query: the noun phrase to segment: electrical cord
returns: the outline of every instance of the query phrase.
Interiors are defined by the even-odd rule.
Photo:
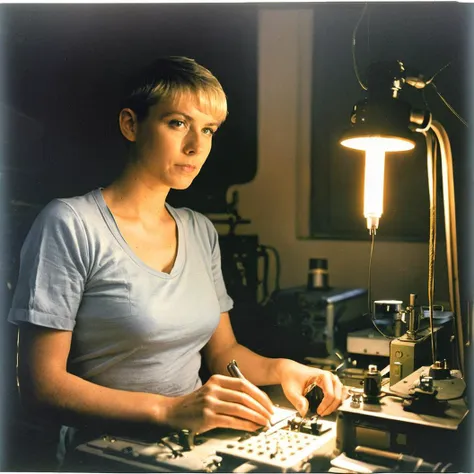
[[[431,76],[432,77],[425,82],[425,86],[430,84],[439,73],[441,73],[441,72],[452,64],[452,61],[450,61],[443,66]]]
[[[451,60],[434,73],[429,79],[425,81],[422,76],[416,77],[412,83],[407,77],[407,83],[410,85],[423,90],[422,96],[426,107],[428,108],[424,92],[424,88],[429,85],[431,85],[437,94],[446,106],[456,117],[464,125],[468,128],[468,124],[466,120],[452,107],[444,97],[438,90],[434,82],[434,78],[436,77],[454,62]]]
[[[363,316],[370,316],[372,324],[379,334],[388,339],[394,339],[394,337],[389,336],[384,333],[378,326],[375,321],[375,316],[373,313],[371,306],[372,282],[371,283],[372,277],[372,263],[375,245],[375,232],[371,232],[371,242],[369,262],[368,279],[368,299],[367,303],[368,307],[368,312]]]
[[[367,302],[368,314],[372,314],[371,301],[371,290],[372,286],[371,285],[372,263],[375,245],[375,232],[371,233],[371,243],[369,260],[368,279],[368,300]]]
[[[363,83],[360,77],[358,70],[356,58],[356,37],[357,31],[362,20],[365,14],[368,7],[368,3],[365,3],[364,9],[363,10],[359,18],[353,31],[352,38],[352,52],[353,66],[354,72],[358,81],[360,85],[363,90],[368,90],[367,86]]]
[[[441,99],[446,106],[458,119],[467,129],[468,127],[468,122],[450,105],[444,97],[438,90],[434,82],[430,82],[430,84],[434,89],[437,94]]]
[[[435,280],[434,275],[435,271],[436,249],[436,223],[437,201],[437,143],[432,132],[425,135],[427,153],[428,184],[430,201],[430,219],[429,242],[428,282],[428,297],[430,330],[432,335],[431,340],[432,362],[436,363],[436,344],[434,334],[434,324],[433,307],[435,284]]]
[[[281,263],[280,256],[276,248],[271,246],[266,245],[262,245],[261,247],[265,252],[269,251],[273,253],[275,260],[275,274],[274,291],[276,291],[280,290],[280,283],[281,267]]]

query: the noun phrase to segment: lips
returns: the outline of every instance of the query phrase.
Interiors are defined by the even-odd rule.
[[[196,166],[188,164],[178,164],[177,167],[183,171],[189,173],[193,172],[196,170]]]

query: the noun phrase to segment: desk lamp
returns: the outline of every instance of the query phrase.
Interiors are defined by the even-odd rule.
[[[343,146],[365,152],[364,215],[367,221],[367,227],[373,239],[383,211],[383,186],[385,153],[407,151],[414,148],[413,132],[424,133],[427,144],[427,160],[430,198],[431,204],[431,220],[436,206],[436,163],[433,159],[432,151],[437,139],[441,156],[447,264],[450,304],[455,315],[459,369],[464,373],[464,340],[460,304],[454,187],[451,148],[447,133],[439,122],[432,120],[430,112],[413,110],[410,105],[399,98],[399,93],[404,83],[421,90],[427,84],[422,77],[407,77],[403,64],[399,61],[374,63],[369,67],[367,77],[367,98],[353,106],[350,128],[343,133],[340,142]],[[429,281],[429,295],[431,315],[434,283]],[[432,249],[434,245],[433,228],[430,233],[430,259],[432,258]],[[434,262],[430,261],[430,272]],[[433,360],[436,352],[433,347]]]

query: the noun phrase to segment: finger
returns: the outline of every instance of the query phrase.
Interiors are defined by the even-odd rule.
[[[297,410],[302,417],[306,416],[307,413],[309,408],[309,404],[308,400],[304,397],[299,397],[298,401],[294,405]]]
[[[288,380],[283,387],[284,393],[289,402],[292,404],[303,418],[306,414],[309,407],[309,403],[307,399],[302,395],[302,391],[301,386],[299,382],[294,380]]]
[[[269,418],[256,411],[251,409],[246,406],[239,403],[234,403],[215,399],[213,405],[213,409],[216,414],[230,416],[250,421],[261,426],[270,426]]]
[[[272,415],[261,403],[250,395],[244,392],[230,389],[224,387],[220,387],[220,388],[214,391],[214,396],[220,400],[239,404],[244,405],[250,409],[259,413],[268,420],[270,420]]]
[[[333,381],[333,375],[329,372],[323,372],[318,378],[317,383],[319,387],[323,390],[324,395],[323,399],[317,409],[317,413],[321,416],[324,416],[329,413],[327,410],[331,406],[333,402],[335,397]]]
[[[328,415],[336,410],[340,405],[343,398],[343,392],[344,388],[342,384],[339,379],[335,376],[333,378],[333,386],[334,398],[332,402],[325,411],[323,415],[324,416]]]
[[[266,393],[261,390],[256,386],[246,379],[241,379],[230,377],[226,377],[221,386],[226,388],[230,388],[231,390],[243,392],[247,394],[261,405],[272,415],[274,411],[272,402]]]

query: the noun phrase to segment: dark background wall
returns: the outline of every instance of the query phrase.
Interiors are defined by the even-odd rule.
[[[2,318],[0,324],[1,341],[2,399],[3,454],[0,458],[2,470],[28,468],[20,447],[29,441],[23,435],[29,430],[16,430],[19,415],[15,382],[15,355],[16,329],[6,319],[16,279],[21,245],[34,217],[42,206],[55,197],[77,195],[111,182],[122,169],[126,150],[117,126],[118,105],[123,84],[129,75],[158,57],[165,55],[184,55],[195,59],[210,69],[220,80],[228,96],[229,117],[216,135],[213,149],[205,168],[190,190],[169,196],[175,205],[188,205],[205,212],[223,212],[226,207],[225,193],[230,184],[245,183],[254,177],[257,164],[257,9],[256,5],[196,4],[9,4],[0,6],[2,68],[0,112],[1,153],[0,174],[2,216],[1,236],[2,248],[0,257],[1,275],[0,297]],[[32,460],[35,452],[45,447],[36,442],[30,444]]]
[[[118,102],[123,84],[129,74],[162,55],[183,55],[191,57],[204,64],[220,79],[228,95],[230,115],[226,124],[219,132],[208,164],[193,188],[203,189],[211,184],[222,192],[231,183],[247,182],[254,177],[256,166],[256,44],[257,19],[255,6],[218,5],[142,4],[102,5],[98,4],[40,5],[2,5],[2,45],[4,49],[4,99],[8,142],[15,148],[3,159],[3,168],[23,175],[11,192],[13,196],[32,203],[43,203],[56,195],[70,195],[110,182],[121,168],[124,148],[117,129]],[[25,188],[25,178],[31,181]]]

